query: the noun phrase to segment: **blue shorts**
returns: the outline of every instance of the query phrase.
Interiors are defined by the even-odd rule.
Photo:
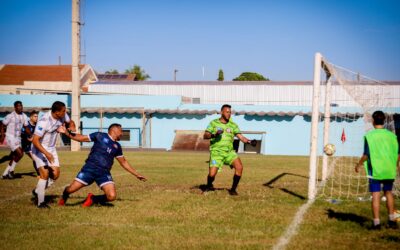
[[[31,152],[32,151],[31,148],[31,142],[27,143],[28,142],[23,142],[22,140],[21,145],[21,146],[24,152],[27,153]]]
[[[83,166],[83,167],[76,177],[75,180],[85,185],[89,185],[93,183],[94,181],[100,188],[103,186],[107,184],[114,183],[111,174],[109,170],[104,170],[86,165]]]
[[[380,192],[381,190],[382,184],[383,186],[382,190],[385,191],[392,191],[393,185],[394,180],[379,180],[369,179],[369,191],[372,192]]]

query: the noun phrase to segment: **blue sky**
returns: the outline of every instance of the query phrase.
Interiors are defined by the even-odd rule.
[[[134,1],[82,0],[82,16],[85,23],[82,32],[82,53],[86,54],[85,62],[100,72],[115,68],[122,71],[135,64],[141,65],[153,80],[172,80],[174,68],[178,69],[177,80],[216,80],[219,68],[224,70],[226,80],[230,80],[245,71],[259,72],[272,80],[311,80],[313,73],[313,59],[315,52],[320,52],[327,58],[334,63],[380,80],[400,80],[400,1],[396,0],[306,0],[266,0],[262,1],[248,0],[204,0],[200,1],[158,0]],[[60,55],[64,64],[71,64],[71,0],[0,0],[0,28],[2,35],[0,42],[0,64],[57,64]],[[206,70],[203,77],[202,66]]]

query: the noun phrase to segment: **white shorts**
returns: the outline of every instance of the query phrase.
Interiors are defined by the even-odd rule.
[[[48,161],[44,154],[39,151],[36,147],[32,146],[32,157],[36,164],[36,165],[38,168],[46,166],[54,167],[58,167],[60,166],[58,156],[56,149],[57,148],[45,148],[53,157],[54,158],[54,162],[52,163],[48,162]]]
[[[21,139],[20,137],[6,136],[6,140],[8,147],[12,150],[10,151],[14,151],[18,148],[21,148]]]

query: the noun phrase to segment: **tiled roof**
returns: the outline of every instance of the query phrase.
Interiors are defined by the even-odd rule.
[[[0,85],[23,85],[24,81],[46,81],[59,82],[57,81],[66,82],[71,82],[72,80],[71,65],[5,65],[2,67],[0,67]],[[86,65],[79,65],[80,71]]]

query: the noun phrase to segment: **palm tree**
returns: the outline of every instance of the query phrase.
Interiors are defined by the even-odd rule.
[[[125,71],[125,74],[134,74],[135,76],[134,80],[137,81],[144,81],[150,78],[152,78],[147,74],[146,74],[144,70],[138,65],[134,65],[134,66],[130,68]]]

